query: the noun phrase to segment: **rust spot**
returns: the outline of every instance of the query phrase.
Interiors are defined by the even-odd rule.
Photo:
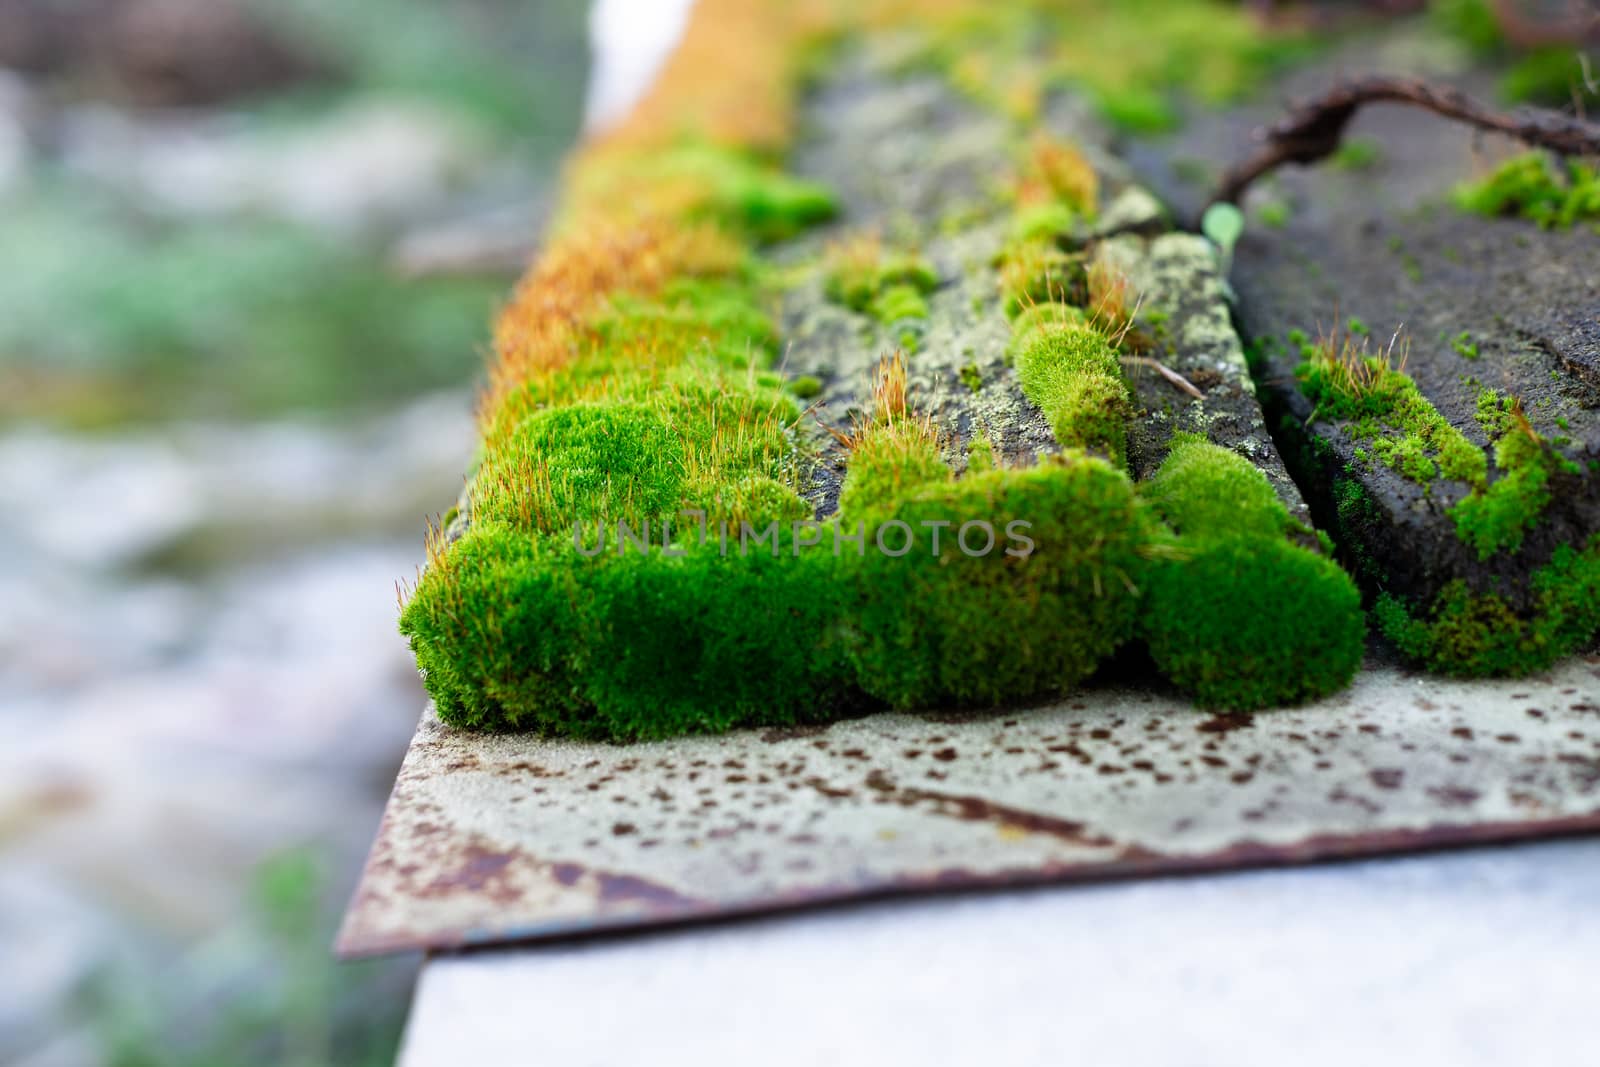
[[[1429,795],[1441,804],[1452,807],[1463,807],[1473,805],[1483,795],[1478,790],[1460,786],[1443,786],[1428,789]]]
[[[1375,786],[1382,789],[1389,790],[1399,789],[1404,779],[1404,770],[1395,768],[1385,768],[1371,770],[1370,777]]]
[[[1246,713],[1228,713],[1216,715],[1200,723],[1197,728],[1201,733],[1218,734],[1226,734],[1238,730],[1251,728],[1255,725],[1254,717]]]
[[[853,796],[853,792],[849,789],[832,786],[820,778],[812,777],[805,780],[805,784],[830,799],[844,799]]]
[[[508,883],[505,874],[516,858],[516,852],[492,850],[474,841],[461,848],[458,864],[451,870],[436,877],[419,890],[419,895],[425,897],[445,896],[461,892],[482,894],[499,903],[508,904],[520,900],[522,892]]]
[[[868,777],[866,785],[886,799],[903,807],[928,806],[934,814],[970,822],[984,822],[1049,836],[1069,843],[1100,847],[1112,845],[1111,839],[1091,833],[1082,822],[1008,806],[981,797],[948,793],[917,787],[899,787],[882,771],[873,771]]]
[[[670,888],[640,877],[588,868],[578,863],[564,862],[552,865],[552,874],[562,886],[570,888],[587,878],[594,881],[599,902],[602,906],[639,903],[664,916],[687,911],[703,910],[704,902],[680,893]]]
[[[958,753],[953,747],[946,747],[935,751],[931,754],[933,758],[942,762],[951,762],[958,758]]]

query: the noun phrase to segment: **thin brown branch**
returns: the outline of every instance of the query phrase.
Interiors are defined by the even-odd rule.
[[[1196,399],[1204,399],[1205,395],[1182,375],[1155,359],[1147,357],[1129,356],[1122,356],[1122,362],[1133,365],[1150,367],[1154,369],[1167,381]]]
[[[1213,200],[1237,204],[1248,187],[1260,177],[1285,164],[1309,165],[1328,157],[1338,150],[1348,123],[1361,107],[1377,102],[1414,106],[1486,131],[1497,132],[1535,146],[1568,156],[1600,155],[1600,125],[1549,109],[1522,108],[1508,114],[1491,111],[1473,98],[1453,88],[1431,85],[1418,79],[1372,76],[1337,85],[1319,97],[1295,106],[1286,118],[1256,133],[1264,147],[1225,172]]]

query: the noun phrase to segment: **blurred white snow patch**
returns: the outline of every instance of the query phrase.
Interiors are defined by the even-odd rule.
[[[596,0],[591,12],[590,29],[594,58],[587,97],[585,129],[594,133],[623,117],[648,87],[681,35],[694,0]]]

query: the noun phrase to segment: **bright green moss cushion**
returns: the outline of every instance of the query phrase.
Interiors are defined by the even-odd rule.
[[[1263,473],[1245,458],[1193,435],[1179,434],[1160,470],[1140,490],[1177,534],[1172,553],[1150,568],[1141,629],[1155,662],[1165,676],[1202,705],[1244,710],[1294,703],[1325,696],[1347,685],[1362,661],[1365,628],[1359,592],[1353,580],[1331,560],[1289,540],[1290,517]]]
[[[851,599],[846,608],[848,655],[862,689],[894,706],[906,708],[954,703],[984,706],[1056,693],[1079,683],[1133,634],[1139,610],[1139,582],[1146,563],[1141,553],[1154,524],[1126,478],[1109,463],[1077,453],[1030,469],[986,471],[952,482],[922,484],[888,507],[842,516],[844,526],[902,522],[914,536],[908,554],[894,559],[870,549],[845,572]],[[985,554],[988,533],[979,525],[968,528],[963,551],[961,526],[980,521],[989,523],[996,540]],[[906,538],[898,526],[885,534],[891,548],[898,549]],[[1012,521],[1029,524],[1009,531],[1031,540],[1033,550],[1006,530]],[[933,555],[933,523],[940,523],[940,553]]]

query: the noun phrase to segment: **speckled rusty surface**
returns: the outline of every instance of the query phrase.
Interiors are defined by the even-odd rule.
[[[1246,717],[1215,716],[1149,691],[1103,688],[1035,709],[962,715],[877,715],[821,728],[744,732],[629,747],[454,732],[425,713],[337,944],[342,955],[457,948],[733,916],[892,893],[1162,874],[1299,862],[1600,829],[1600,656],[1589,655],[1529,680],[1454,682],[1371,664],[1352,689],[1322,704]]]

